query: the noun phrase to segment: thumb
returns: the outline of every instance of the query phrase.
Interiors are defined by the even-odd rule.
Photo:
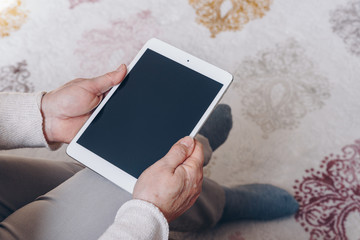
[[[127,70],[125,65],[121,63],[121,66],[114,71],[110,72],[98,77],[90,79],[87,79],[88,86],[89,90],[93,92],[95,94],[100,95],[106,92],[112,87],[118,84],[125,78]]]
[[[176,143],[175,143],[169,151],[161,161],[174,170],[188,158],[192,153],[194,149],[194,139],[188,136],[181,139]]]

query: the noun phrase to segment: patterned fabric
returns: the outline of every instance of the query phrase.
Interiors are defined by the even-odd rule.
[[[296,218],[304,228],[306,232],[310,233],[311,239],[347,239],[346,229],[347,219],[353,217],[360,218],[360,181],[359,177],[360,171],[360,139],[353,144],[348,145],[342,148],[342,154],[332,154],[321,161],[321,165],[317,168],[313,168],[306,170],[306,175],[302,181],[296,180],[297,185],[294,187],[297,200],[300,202],[301,206],[297,214]]]
[[[253,19],[260,18],[264,16],[266,11],[269,11],[272,0],[233,0],[229,1],[221,0],[189,0],[189,3],[193,6],[196,11],[197,16],[197,21],[201,24],[205,25],[209,29],[211,33],[211,37],[215,37],[219,33],[222,31],[232,30],[233,31],[239,30],[248,22]]]
[[[262,130],[266,139],[270,133],[280,129],[292,129],[298,126],[300,119],[305,117],[308,112],[319,109],[323,106],[326,99],[330,97],[329,83],[327,78],[316,73],[314,69],[314,65],[306,56],[303,49],[298,43],[293,40],[289,40],[281,45],[277,45],[273,50],[260,51],[255,58],[246,59],[240,63],[235,76],[238,80],[233,86],[243,92],[243,97],[241,103],[244,116],[255,122]]]
[[[338,36],[342,38],[348,50],[353,54],[360,56],[360,1],[351,1],[345,6],[341,6],[331,13],[331,19],[332,29]]]
[[[11,32],[19,29],[25,21],[27,17],[26,10],[25,10],[21,7],[22,3],[21,0],[14,1],[4,0],[0,5],[0,37],[3,37],[8,36]]]
[[[30,77],[30,73],[26,68],[27,64],[25,60],[24,61],[17,63],[17,65],[13,65],[5,66],[0,68],[0,91],[3,92],[29,92],[33,91],[33,86],[32,82],[29,82],[28,78]]]
[[[96,29],[92,29],[83,33],[82,37],[78,42],[78,47],[74,52],[79,58],[81,71],[94,75],[98,75],[110,69],[106,65],[112,65],[114,69],[118,65],[119,61],[112,62],[112,58],[121,59],[126,63],[129,64],[138,51],[146,41],[146,40],[157,35],[158,31],[156,21],[152,15],[151,11],[142,11],[132,16],[130,16],[126,19],[121,19],[111,22],[108,28]],[[105,64],[98,64],[99,61]],[[125,32],[128,34],[123,34]]]
[[[184,0],[177,1],[153,0],[127,1],[123,0],[0,0],[0,91],[30,92],[53,89],[74,78],[95,76],[114,69],[122,63],[129,63],[141,47],[149,38],[156,37],[229,71],[234,75],[234,81],[221,102],[231,105],[233,117],[233,128],[227,141],[215,151],[211,161],[204,170],[205,175],[226,186],[253,183],[268,183],[284,188],[293,194],[300,203],[300,210],[295,216],[277,221],[263,222],[241,222],[224,225],[198,233],[171,233],[172,238],[187,239],[225,239],[229,240],[286,239],[359,239],[360,205],[359,169],[360,153],[360,103],[359,98],[360,80],[360,2],[356,0],[299,1],[273,0]]]

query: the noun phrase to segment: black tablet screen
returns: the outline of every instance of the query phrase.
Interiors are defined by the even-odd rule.
[[[94,153],[110,162],[136,178],[148,167],[165,155],[174,143],[181,138],[190,134],[223,85],[149,49],[148,48],[140,59],[96,117],[76,142]]]

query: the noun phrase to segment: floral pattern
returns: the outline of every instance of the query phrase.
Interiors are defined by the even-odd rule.
[[[244,60],[240,65],[235,75],[235,88],[239,88],[243,94],[241,105],[243,109],[244,116],[253,121],[259,126],[264,134],[263,137],[267,138],[269,134],[279,129],[292,129],[298,126],[300,119],[304,118],[308,112],[319,109],[325,104],[325,100],[330,96],[329,84],[327,78],[320,75],[315,72],[314,65],[305,55],[304,49],[294,40],[289,40],[282,45],[278,45],[272,50],[267,50],[259,52],[257,57]]]
[[[215,37],[219,33],[222,31],[236,31],[241,29],[251,20],[263,17],[267,11],[269,11],[272,0],[189,0],[190,5],[196,10],[197,18],[197,22],[205,26],[209,29],[211,33],[211,37]]]
[[[157,24],[150,11],[142,11],[128,19],[115,21],[110,24],[109,28],[103,29],[95,29],[85,32],[82,39],[78,43],[79,47],[75,50],[75,54],[80,58],[80,67],[83,72],[91,76],[102,74],[112,69],[107,68],[109,65],[114,68],[122,63],[129,63],[147,40],[157,35],[158,31]]]
[[[11,1],[4,9],[0,10],[0,36],[3,37],[9,36],[11,32],[17,30],[22,26],[25,21],[27,17],[27,14],[25,10],[21,7],[22,3],[21,0],[16,0],[18,1]]]
[[[299,167],[309,163],[308,168],[295,183],[291,175],[284,176],[284,188],[288,183],[294,186],[295,197],[301,205],[295,219],[286,220],[285,224],[267,226],[260,224],[249,227],[248,223],[234,223],[209,229],[205,232],[187,233],[179,239],[217,239],[240,240],[247,238],[281,239],[280,234],[289,239],[359,239],[360,207],[360,162],[360,139],[339,150],[340,154],[329,154],[317,164],[298,161],[285,154],[289,147],[273,144],[287,139],[286,134],[299,127],[308,132],[320,125],[325,128],[317,130],[319,142],[326,142],[314,148],[307,148],[305,136],[300,129],[295,134],[301,138],[291,138],[290,146],[298,146],[299,153],[303,153],[301,146],[305,146],[306,156],[312,156],[325,149],[328,143],[335,144],[358,132],[357,124],[359,106],[355,98],[350,98],[356,95],[358,70],[356,66],[360,55],[360,0],[329,1],[325,4],[318,4],[318,10],[310,2],[298,1],[296,5],[277,2],[270,0],[188,0],[176,2],[136,1],[130,2],[127,13],[119,10],[125,1],[79,0],[53,1],[19,0],[0,0],[0,91],[13,92],[32,92],[37,85],[43,88],[52,88],[72,78],[100,75],[123,63],[129,63],[148,38],[159,36],[165,40],[175,42],[234,73],[235,80],[223,101],[231,101],[234,117],[234,128],[225,146],[214,154],[210,163],[204,170],[204,174],[225,185],[241,184],[254,179],[267,182],[277,172],[275,168],[266,174],[261,170],[268,171],[268,167],[263,168],[263,156],[273,154],[271,166]],[[263,48],[285,36],[303,39],[309,49],[295,40],[289,40],[267,49]],[[293,237],[291,231],[281,231],[294,224],[301,228]],[[308,50],[324,43],[313,55],[318,54],[312,59]],[[253,48],[261,49],[258,53],[244,58],[244,52],[250,54]],[[311,116],[315,120],[313,126],[302,126]],[[189,31],[184,38],[178,39],[180,29]],[[325,47],[337,47],[337,43],[340,47],[328,54]],[[250,124],[249,133],[246,143],[241,142]],[[248,43],[253,43],[251,48],[243,50]],[[233,58],[239,59],[235,69]],[[332,113],[337,119],[328,120]],[[288,10],[299,10],[295,15]],[[91,15],[94,19],[83,22]],[[196,34],[199,29],[206,35]],[[321,70],[314,60],[321,63]],[[242,36],[247,26],[246,37]],[[187,17],[190,21],[180,21]],[[278,24],[282,20],[286,26]],[[318,25],[312,29],[310,24]],[[325,115],[316,115],[321,111]],[[326,104],[328,111],[323,111]],[[255,174],[258,167],[260,174]]]
[[[302,181],[296,180],[295,191],[295,198],[300,202],[300,207],[295,219],[304,227],[305,231],[310,233],[310,239],[343,240],[348,238],[346,231],[346,221],[351,214],[360,214],[360,140],[356,140],[354,144],[347,145],[342,150],[342,155],[337,155],[331,154],[323,159],[318,170],[312,169],[306,170],[306,175]]]
[[[26,68],[27,64],[25,60],[21,62],[20,62],[15,66],[12,65],[6,66],[0,68],[0,92],[30,92],[34,90],[34,87],[32,83],[28,81],[29,75],[30,77],[30,73]]]
[[[341,38],[342,38],[346,45],[348,50],[355,55],[360,56],[360,1],[350,1],[346,6],[342,6],[336,9],[331,15],[330,21],[332,25],[332,30]]]

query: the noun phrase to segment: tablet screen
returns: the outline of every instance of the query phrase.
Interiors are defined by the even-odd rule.
[[[151,50],[147,49],[108,101],[81,136],[76,142],[136,178],[148,167],[164,156],[175,142],[181,138],[190,134],[221,88],[222,84],[207,77]]]

